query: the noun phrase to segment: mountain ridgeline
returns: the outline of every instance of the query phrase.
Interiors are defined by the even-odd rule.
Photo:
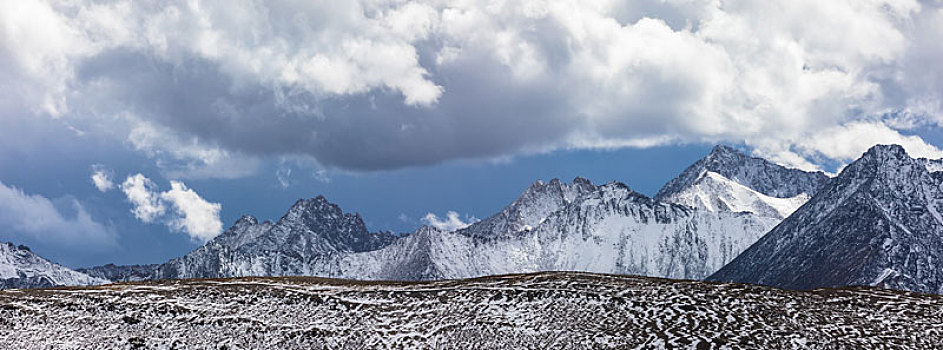
[[[762,284],[791,289],[867,285],[943,294],[943,273],[936,262],[943,261],[943,188],[943,161],[910,158],[900,146],[875,146],[832,179],[824,174],[788,168],[718,145],[704,158],[694,163],[650,198],[617,181],[597,186],[587,179],[536,181],[499,213],[454,232],[427,226],[405,235],[368,231],[360,215],[347,213],[322,196],[297,201],[276,223],[243,216],[232,227],[189,254],[158,265],[115,266],[111,265],[82,269],[83,274],[114,281],[255,276],[313,276],[365,280],[436,280],[543,271],[576,271]]]
[[[189,254],[154,267],[146,279],[300,275],[373,280],[428,280],[464,278],[500,274],[559,270],[641,275],[671,278],[702,279],[721,268],[781,221],[782,215],[761,201],[745,201],[705,208],[678,201],[652,199],[618,182],[597,185],[579,176],[568,184],[557,179],[535,182],[518,198],[497,214],[451,233],[427,226],[405,236],[369,232],[358,215],[345,213],[322,196],[297,202],[278,222],[261,222],[250,216],[244,216],[225,232]],[[728,147],[718,146],[708,156],[685,171],[681,177],[701,178],[706,174],[726,174],[731,178],[713,177],[742,188],[719,190],[733,193],[717,193],[718,201],[752,193],[767,199],[815,192],[826,177],[822,174],[790,169],[756,158],[751,158]],[[133,271],[110,267],[86,269],[94,275],[122,281],[123,276],[140,276],[140,266]],[[680,193],[696,184],[675,179],[668,184],[678,189],[661,193]]]

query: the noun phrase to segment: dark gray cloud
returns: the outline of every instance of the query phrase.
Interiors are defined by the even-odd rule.
[[[538,1],[441,3],[435,2],[252,3],[239,5],[192,2],[82,2],[66,4],[26,1],[2,5],[0,19],[5,25],[0,48],[2,87],[21,102],[4,101],[0,108],[59,118],[87,133],[121,139],[154,159],[172,177],[237,177],[256,172],[262,158],[307,157],[328,168],[367,171],[433,164],[454,159],[501,157],[566,148],[615,148],[691,142],[743,142],[776,161],[812,168],[811,156],[842,160],[876,142],[900,142],[920,156],[942,156],[939,148],[903,134],[910,128],[942,123],[941,73],[930,63],[943,59],[938,44],[943,17],[939,4],[889,0],[864,4],[856,1],[771,3],[762,1],[706,2],[671,1],[605,2]],[[824,132],[838,133],[853,145],[838,152],[815,140]]]

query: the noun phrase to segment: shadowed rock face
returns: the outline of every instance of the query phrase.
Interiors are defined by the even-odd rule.
[[[876,285],[897,289],[943,294],[943,243],[943,192],[939,178],[925,160],[914,159],[908,156],[902,147],[878,145],[868,150],[861,158],[849,165],[805,205],[725,267],[708,279],[719,281],[730,281],[761,284],[791,289],[802,289],[854,285]]]

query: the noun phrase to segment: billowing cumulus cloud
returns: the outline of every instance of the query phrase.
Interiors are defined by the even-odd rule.
[[[132,212],[136,218],[146,223],[150,223],[154,221],[165,214],[166,208],[158,191],[157,185],[148,178],[139,173],[128,177],[121,185],[121,189],[133,207]]]
[[[475,217],[468,217],[463,221],[458,213],[454,211],[448,211],[445,218],[441,218],[433,213],[427,213],[421,220],[427,225],[432,226],[445,231],[452,231],[464,228],[478,221]]]
[[[94,220],[81,203],[74,199],[64,199],[72,213],[63,210],[55,205],[53,201],[43,196],[35,194],[28,194],[18,188],[6,185],[0,182],[0,226],[4,231],[0,233],[4,239],[10,239],[20,241],[28,239],[52,245],[88,248],[114,247],[116,243],[116,234],[112,228]]]
[[[647,147],[666,143],[723,142],[745,143],[762,155],[803,167],[816,167],[823,158],[841,161],[865,150],[869,141],[904,144],[912,153],[940,154],[939,148],[909,134],[910,128],[943,126],[943,60],[942,48],[943,4],[910,0],[766,1],[453,1],[316,1],[312,2],[94,1],[53,2],[26,0],[0,3],[0,84],[14,95],[0,107],[64,119],[89,133],[119,138],[156,160],[170,177],[236,177],[257,172],[259,159],[270,157],[310,157],[324,166],[358,171],[431,164],[452,159],[499,157],[569,148]],[[832,130],[850,145],[820,140]]]
[[[171,181],[171,190],[161,193],[160,197],[173,205],[176,215],[170,222],[171,226],[180,231],[186,232],[193,238],[205,242],[222,232],[222,223],[219,217],[221,205],[217,203],[212,203],[205,200],[192,190],[188,188],[181,182]]]
[[[147,223],[160,222],[175,230],[187,233],[192,239],[202,242],[206,242],[222,232],[222,223],[219,217],[221,205],[217,203],[208,202],[191,189],[187,188],[183,182],[171,181],[171,190],[160,192],[158,187],[153,181],[141,174],[136,174],[128,177],[120,186],[132,206],[132,213],[141,221]]]

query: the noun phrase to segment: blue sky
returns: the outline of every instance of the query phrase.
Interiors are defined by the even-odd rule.
[[[183,254],[218,234],[243,213],[276,220],[296,199],[323,194],[349,211],[361,212],[371,230],[411,231],[430,213],[442,219],[452,210],[464,221],[493,214],[537,179],[585,177],[597,183],[618,180],[648,195],[720,142],[787,166],[835,172],[875,143],[901,143],[912,156],[942,158],[943,148],[943,5],[938,1],[901,0],[855,1],[570,1],[360,1],[251,2],[83,0],[75,1],[21,0],[0,3],[0,239],[29,245],[41,254],[70,266],[108,263],[155,263]]]

